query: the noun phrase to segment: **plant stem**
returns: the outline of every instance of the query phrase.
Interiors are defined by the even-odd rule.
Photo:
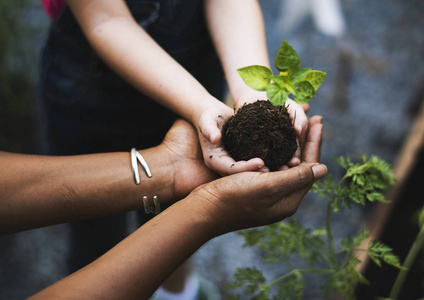
[[[327,265],[328,265],[331,269],[333,265],[333,261],[329,253],[327,253],[327,249],[323,247],[319,247],[323,250],[320,254],[320,256]],[[336,255],[337,257],[337,254]]]
[[[335,272],[333,270],[325,269],[298,269],[299,272],[303,273],[307,273],[314,274],[312,273],[325,274],[330,274]]]
[[[397,299],[400,293],[409,271],[415,259],[418,254],[424,243],[424,226],[422,226],[405,260],[404,267],[405,268],[401,269],[396,279],[389,296],[390,299]]]
[[[270,287],[274,286],[274,285],[290,276],[294,273],[296,272],[301,273],[308,273],[313,274],[311,273],[326,274],[330,274],[334,272],[333,270],[323,269],[295,269],[276,279],[269,284]]]
[[[326,217],[326,227],[328,243],[329,250],[329,254],[333,267],[333,268],[338,269],[338,267],[335,253],[334,246],[333,238],[331,228],[331,218],[332,204],[334,200],[334,198],[329,201],[329,203],[327,208]]]
[[[285,105],[283,104],[278,116],[279,119],[281,119],[284,113],[284,112],[286,109]],[[296,116],[293,121],[293,123],[295,122]],[[294,126],[294,124],[292,125]]]

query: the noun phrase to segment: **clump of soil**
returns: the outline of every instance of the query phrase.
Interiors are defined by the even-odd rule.
[[[297,148],[296,136],[293,125],[288,112],[285,108],[275,106],[268,100],[259,100],[253,103],[246,104],[238,110],[238,112],[227,121],[223,128],[222,144],[224,148],[236,161],[247,160],[258,157],[264,160],[265,164],[271,171],[275,171],[280,167],[288,162],[293,156]],[[281,109],[284,109],[281,116],[280,115]]]

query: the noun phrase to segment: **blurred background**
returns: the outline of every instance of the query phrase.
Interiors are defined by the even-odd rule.
[[[399,189],[396,194],[396,205],[392,208],[382,229],[381,238],[392,246],[401,259],[416,233],[415,225],[409,220],[414,210],[424,204],[424,194],[419,188],[424,182],[422,174],[422,141],[418,138],[416,151],[405,151],[417,122],[424,97],[424,1],[417,0],[260,0],[265,19],[269,54],[272,61],[284,38],[296,49],[304,66],[327,72],[327,78],[312,102],[308,115],[323,115],[324,133],[322,161],[337,178],[343,172],[334,161],[334,157],[346,155],[355,160],[362,153],[379,156],[396,167],[408,158]],[[39,1],[19,0],[1,0],[0,8],[0,150],[22,153],[40,153],[43,127],[38,118],[37,103],[37,85],[39,56],[50,22]],[[65,259],[68,245],[66,225],[59,225],[0,237],[0,299],[22,299],[65,276]],[[194,269],[222,289],[231,279],[237,267],[252,266],[265,270],[265,275],[271,279],[288,271],[283,266],[263,264],[256,249],[243,248],[243,239],[233,233],[212,240],[194,255]],[[377,205],[368,205],[335,214],[332,220],[336,242],[347,235],[356,233],[376,217]],[[364,270],[373,287],[358,288],[358,299],[371,299],[375,295],[388,297],[387,290],[396,275],[396,270],[384,268],[377,270],[370,266]],[[324,200],[308,194],[294,217],[307,227],[316,228],[324,225],[326,204]],[[424,259],[421,253],[407,282],[407,287],[401,299],[416,299],[424,296]],[[305,290],[305,299],[322,299],[320,288],[322,281],[312,275]]]

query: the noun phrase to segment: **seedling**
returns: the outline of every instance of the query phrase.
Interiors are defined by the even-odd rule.
[[[248,66],[237,70],[244,82],[250,87],[259,91],[266,91],[269,99],[257,101],[243,106],[237,112],[224,126],[222,142],[225,149],[236,161],[245,160],[258,157],[264,160],[266,166],[272,171],[284,165],[292,158],[298,147],[293,123],[285,107],[286,99],[291,94],[297,103],[307,103],[313,98],[326,77],[326,73],[308,68],[301,68],[299,54],[284,40],[276,56],[275,65],[280,74],[274,76],[270,68],[258,65]]]
[[[274,106],[280,106],[284,107],[286,100],[291,93],[297,103],[308,103],[316,94],[316,92],[323,82],[326,76],[325,72],[300,67],[301,61],[296,51],[284,40],[277,53],[275,61],[275,67],[280,71],[279,75],[274,76],[271,69],[267,67],[258,65],[248,66],[237,70],[245,83],[250,87],[258,91],[267,91],[267,96]]]

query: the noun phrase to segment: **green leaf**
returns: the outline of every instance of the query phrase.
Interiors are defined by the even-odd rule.
[[[325,236],[327,234],[327,230],[324,228],[319,228],[315,229],[312,233],[312,236]]]
[[[315,91],[313,86],[307,81],[302,81],[298,83],[298,89],[294,95],[295,100],[297,103],[301,103],[301,104],[309,102],[311,99],[311,98],[315,96]]]
[[[394,184],[395,180],[391,166],[384,161],[376,156],[372,156],[369,158],[363,154],[359,163],[354,163],[348,158],[341,157],[335,160],[347,171],[343,179],[351,179],[347,185],[348,186],[343,187],[344,190],[334,192],[342,202],[343,206],[349,206],[349,202],[353,202],[364,205],[367,201],[374,202],[376,201],[384,203],[388,202],[384,197],[384,193],[388,188]]]
[[[302,274],[299,270],[293,270],[289,275],[278,287],[278,291],[277,295],[274,299],[296,299],[300,300],[304,299],[304,293],[305,283]]]
[[[277,84],[273,83],[269,85],[268,86],[266,90],[267,92],[267,96],[274,106],[280,106],[278,105],[284,106],[288,96],[288,92]]]
[[[272,76],[272,80],[274,84],[275,83],[279,85],[279,86],[287,91],[288,95],[291,93],[295,93],[296,86],[292,83],[287,75],[282,75],[278,76]]]
[[[271,70],[264,66],[254,65],[238,69],[237,71],[243,80],[247,85],[253,89],[260,91],[265,91],[270,82],[272,75],[273,75]]]
[[[359,246],[361,242],[368,238],[370,234],[370,231],[368,230],[363,230],[358,234],[354,236],[353,242],[353,246]]]
[[[270,291],[270,287],[266,284],[266,280],[262,272],[254,268],[238,268],[235,273],[235,281],[230,283],[226,285],[225,290],[227,291],[241,287],[244,287],[245,293],[251,297],[249,299],[265,300],[268,298]],[[231,298],[234,299],[239,299],[239,297],[232,295]]]
[[[313,70],[309,72],[308,73],[305,77],[304,80],[309,82],[314,88],[314,89],[316,92],[323,82],[327,74],[324,72]]]
[[[245,241],[245,245],[243,246],[248,246],[250,247],[258,245],[263,237],[263,235],[262,231],[256,228],[252,228],[254,229],[246,230],[241,230],[236,233],[244,237]]]
[[[290,80],[294,83],[297,83],[305,79],[304,78],[313,70],[310,68],[297,68],[293,70],[292,70],[289,75]]]
[[[382,265],[381,261],[384,261],[385,263],[390,265],[399,269],[400,269],[404,268],[400,265],[399,259],[396,255],[392,253],[392,248],[380,242],[371,241],[369,245],[368,250],[369,255],[372,260],[376,265],[380,266]]]
[[[275,65],[278,70],[282,72],[292,68],[299,68],[300,64],[300,59],[298,55],[291,45],[290,45],[284,40],[277,53],[275,61]]]
[[[381,202],[385,202],[384,194],[383,196],[381,193],[375,192],[371,192],[373,193],[367,193],[366,196],[367,200],[371,202],[377,201]]]

